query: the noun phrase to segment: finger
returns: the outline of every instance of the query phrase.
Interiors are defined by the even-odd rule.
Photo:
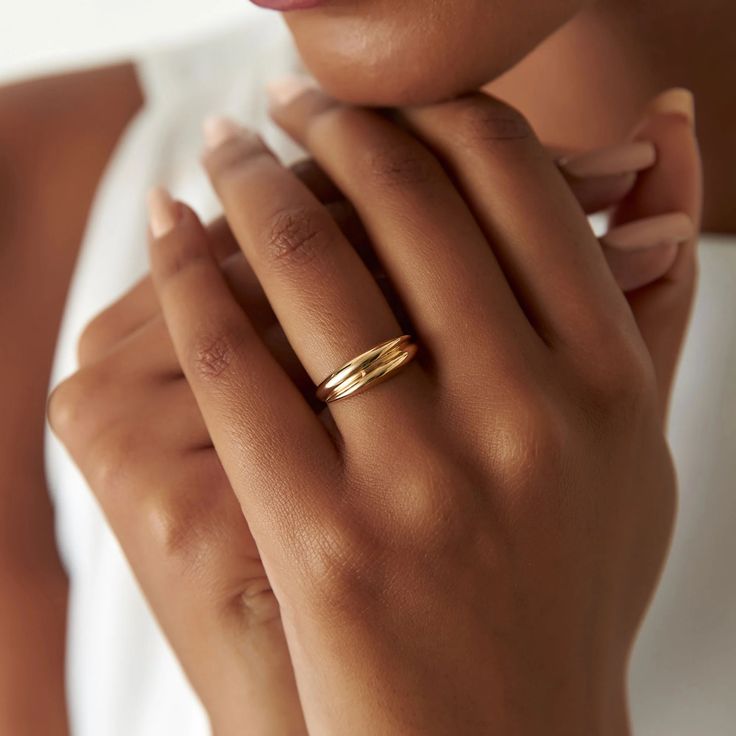
[[[81,337],[78,346],[78,361],[80,366],[85,366],[101,358],[121,340],[141,327],[159,312],[159,306],[149,276],[142,279],[120,298],[101,313],[90,323]],[[273,316],[259,283],[244,259],[241,263],[227,260],[234,254],[241,252],[225,217],[218,217],[207,226],[209,241],[212,245],[212,251],[218,261],[230,263],[224,268],[233,292],[258,327],[270,326]],[[335,210],[338,216],[338,224],[353,227],[345,218],[344,207],[339,206],[343,196],[313,159],[306,159],[296,163],[291,167],[293,172],[320,201],[329,205],[336,203]]]
[[[603,245],[604,254],[612,273],[620,287],[627,292],[636,290],[659,279],[671,266],[677,256],[678,249],[676,243],[665,243],[657,243],[652,247],[632,253]]]
[[[658,279],[668,272],[678,255],[679,246],[692,240],[695,230],[690,216],[683,212],[676,212],[641,218],[633,222],[621,224],[611,229],[600,239],[608,262],[620,287],[626,292],[635,290]]]
[[[694,126],[693,99],[688,91],[675,89],[662,94],[650,106],[647,115],[634,134],[634,140],[651,140],[659,150],[657,164],[640,176],[636,186],[615,211],[612,218],[613,229],[630,228],[643,220],[676,213],[682,223],[684,218],[692,224],[689,232],[681,231],[681,237],[674,239],[672,231],[659,236],[657,244],[670,256],[662,255],[659,272],[652,271],[647,281],[640,277],[639,282],[646,284],[628,294],[628,299],[655,366],[661,391],[663,413],[670,392],[677,359],[685,332],[696,281],[696,246],[702,207],[701,166]],[[646,256],[629,248],[629,260],[624,253],[618,256],[630,273],[637,273],[638,263],[630,260]]]
[[[636,174],[630,173],[621,175],[584,178],[573,178],[565,176],[567,182],[573,194],[586,214],[590,215],[606,210],[620,202],[634,187],[636,180]]]
[[[253,733],[302,735],[307,733],[277,599],[270,584],[246,520],[214,450],[183,454],[170,464],[151,465],[155,472],[140,479],[140,485],[158,490],[135,509],[128,504],[125,532],[120,523],[114,529],[119,538],[126,533],[124,548],[144,592],[208,714],[213,733],[228,733],[235,724],[247,723]]]
[[[115,302],[98,314],[86,326],[77,343],[77,356],[79,368],[83,368],[97,362],[110,352],[120,341],[139,329],[159,311],[158,303],[149,276],[138,282]]]
[[[121,420],[128,416],[138,396],[145,394],[143,403],[134,407],[134,415],[147,426],[168,426],[169,440],[175,447],[185,449],[206,447],[212,444],[189,386],[183,374],[161,313],[137,331],[121,341],[101,359],[80,369],[79,376],[95,376],[94,381],[84,383],[93,406],[98,398],[100,403],[115,395],[120,395]],[[313,384],[296,358],[279,325],[276,324],[259,335],[270,352],[316,413],[325,406],[315,398]],[[166,406],[176,407],[176,416],[169,416],[172,412],[161,411]]]
[[[152,369],[159,364],[159,358],[165,359],[160,369],[168,373],[179,365],[170,366],[168,356],[174,356],[167,333],[161,320],[160,308],[151,279],[147,277],[130,290],[126,295],[95,317],[84,330],[78,343],[79,365],[84,367],[100,361],[123,345],[131,343],[139,348],[143,342],[149,348],[132,358],[144,366],[150,365]],[[252,318],[260,334],[265,334],[276,320],[252,270],[238,250],[221,262],[220,266],[227,283],[240,305]],[[146,335],[153,322],[159,326],[158,335],[163,341],[158,345]]]
[[[401,328],[369,271],[325,209],[301,182],[279,163],[259,139],[230,121],[217,119],[208,126],[209,149],[204,161],[232,229],[265,291],[282,327],[297,355],[314,382],[318,383],[348,361],[378,344],[401,335]],[[334,408],[337,423],[356,420],[365,425],[364,411],[379,411],[379,406],[412,400],[416,393],[408,389],[406,376],[412,373],[411,367],[395,379],[374,389],[370,393]]]
[[[326,205],[332,203],[341,201],[345,198],[342,193],[335,184],[318,164],[313,159],[304,159],[293,164],[290,168],[292,172],[311,192],[320,202]]]
[[[468,375],[469,361],[465,350],[470,332],[481,323],[492,335],[483,358],[475,355],[486,371],[492,364],[504,369],[525,349],[534,350],[539,342],[510,289],[472,215],[437,160],[413,136],[375,112],[342,106],[311,87],[288,97],[272,93],[272,116],[290,135],[307,148],[356,209],[382,265],[425,345],[430,348],[436,366],[450,376]]]
[[[331,440],[320,423],[260,340],[255,330],[230,293],[219,268],[208,247],[206,233],[195,214],[185,206],[174,203],[163,190],[155,190],[150,197],[151,221],[151,267],[154,286],[181,366],[196,399],[211,438],[264,555],[293,554],[282,532],[308,529],[314,518],[326,513],[326,500],[317,489],[331,488],[322,473],[334,473],[337,459]]]
[[[160,309],[150,277],[147,276],[139,281],[122,296],[98,315],[87,325],[78,342],[77,350],[79,367],[84,367],[101,359],[108,353],[122,340],[138,330],[159,313]],[[225,219],[221,217],[211,223],[208,227],[209,240],[212,244],[212,252],[218,260],[224,261],[239,250]],[[237,273],[239,293],[250,296],[249,305],[258,304],[259,289],[255,278],[242,271]]]
[[[518,298],[532,321],[548,343],[577,348],[588,340],[597,342],[634,329],[633,320],[577,201],[559,171],[522,116],[504,104],[486,95],[473,95],[441,105],[409,109],[404,112],[409,124],[443,159],[469,202]]]
[[[268,733],[304,733],[301,711],[275,598],[271,592],[254,541],[214,450],[189,451],[177,446],[167,420],[190,422],[182,413],[180,396],[171,396],[157,407],[160,415],[152,421],[138,414],[149,399],[162,398],[160,391],[152,392],[138,384],[118,400],[110,394],[111,385],[96,370],[86,369],[56,389],[50,405],[50,420],[90,485],[147,598],[190,679],[216,725],[224,712]]]
[[[584,152],[569,153],[557,159],[557,164],[576,198],[585,212],[590,214],[609,207],[619,202],[634,186],[637,173],[651,168],[656,160],[656,149],[650,141],[631,141],[616,145]]]
[[[546,144],[545,147],[551,159],[555,161],[559,169],[582,208],[589,215],[608,208],[616,204],[633,188],[637,172],[652,166],[657,154],[652,145],[645,142],[637,142],[634,146],[630,141],[621,144],[590,150],[583,150]],[[386,117],[407,130],[411,131],[400,111],[390,110],[385,112]]]

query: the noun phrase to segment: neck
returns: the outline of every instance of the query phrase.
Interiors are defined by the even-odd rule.
[[[711,231],[736,232],[736,93],[736,3],[709,0],[597,0],[512,69],[489,86],[489,90],[520,108],[531,120],[544,142],[565,148],[586,148],[614,143],[627,135],[648,100],[668,87],[683,86],[693,91],[696,99],[698,131],[705,168],[705,199],[704,228]]]

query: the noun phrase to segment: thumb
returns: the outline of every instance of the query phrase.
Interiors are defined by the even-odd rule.
[[[692,94],[685,89],[671,89],[661,94],[650,103],[641,122],[633,132],[632,140],[648,140],[656,146],[657,164],[640,174],[633,189],[612,212],[610,233],[602,239],[609,264],[627,293],[627,297],[654,364],[660,391],[662,415],[665,415],[677,361],[685,333],[695,289],[697,269],[696,258],[697,233],[700,227],[702,204],[701,163],[694,128],[694,106]],[[647,238],[631,237],[635,227],[640,235],[649,229],[649,247],[643,247]]]

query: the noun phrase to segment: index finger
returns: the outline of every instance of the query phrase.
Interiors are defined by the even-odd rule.
[[[150,276],[146,276],[135,284],[115,302],[98,315],[87,327],[79,340],[78,349],[78,363],[82,366],[95,362],[107,353],[124,338],[143,326],[158,313],[159,307]],[[320,202],[331,208],[343,199],[341,193],[320,167],[312,159],[302,159],[291,166],[291,171],[314,195]],[[222,262],[241,251],[226,218],[221,216],[207,225],[208,238],[213,254],[218,261]],[[248,307],[254,305],[260,312],[268,303],[257,280],[245,260],[238,264],[235,294],[248,301]]]
[[[648,139],[655,143],[659,152],[657,165],[643,175],[632,192],[615,211],[612,218],[614,225],[635,221],[648,215],[675,212],[688,216],[693,224],[691,237],[677,246],[669,267],[657,280],[627,295],[638,325],[653,361],[659,383],[663,412],[671,387],[677,360],[687,324],[695,289],[697,268],[696,249],[702,211],[701,163],[694,127],[694,106],[692,94],[682,89],[672,89],[658,96],[649,107],[649,114],[635,132],[635,140]],[[629,260],[628,267],[636,266],[635,258],[648,256],[644,253],[620,254],[618,259]]]
[[[191,210],[172,201],[164,190],[154,190],[148,202],[151,209],[151,265],[153,282],[180,364],[196,399],[215,448],[247,518],[258,547],[264,557],[285,552],[284,545],[311,527],[310,520],[319,519],[329,511],[326,490],[333,487],[337,454],[326,430],[262,342],[255,330],[234,299],[209,248],[204,228]]]

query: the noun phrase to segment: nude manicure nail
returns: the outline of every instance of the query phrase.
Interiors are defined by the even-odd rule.
[[[558,164],[565,173],[578,178],[588,178],[620,175],[637,172],[651,167],[656,161],[656,147],[649,141],[636,141],[608,147],[566,157],[559,160]]]
[[[672,88],[660,94],[649,104],[648,108],[651,113],[673,114],[680,114],[687,118],[692,125],[694,125],[695,119],[695,106],[693,93],[687,89],[683,88]]]
[[[601,238],[603,244],[615,249],[629,251],[641,250],[664,245],[681,244],[695,237],[695,228],[690,217],[686,213],[676,212],[643,219],[614,228]]]
[[[163,237],[172,231],[176,225],[178,220],[178,212],[176,204],[166,189],[162,187],[156,187],[148,193],[147,200],[150,228],[154,238],[159,239]]]
[[[205,119],[203,123],[203,134],[206,146],[210,150],[214,150],[229,140],[239,135],[241,135],[244,129],[237,123],[228,117],[219,115],[213,115]]]
[[[315,84],[310,78],[301,76],[289,76],[270,81],[266,87],[271,105],[275,107],[283,107],[289,104],[307,90],[316,88]]]

